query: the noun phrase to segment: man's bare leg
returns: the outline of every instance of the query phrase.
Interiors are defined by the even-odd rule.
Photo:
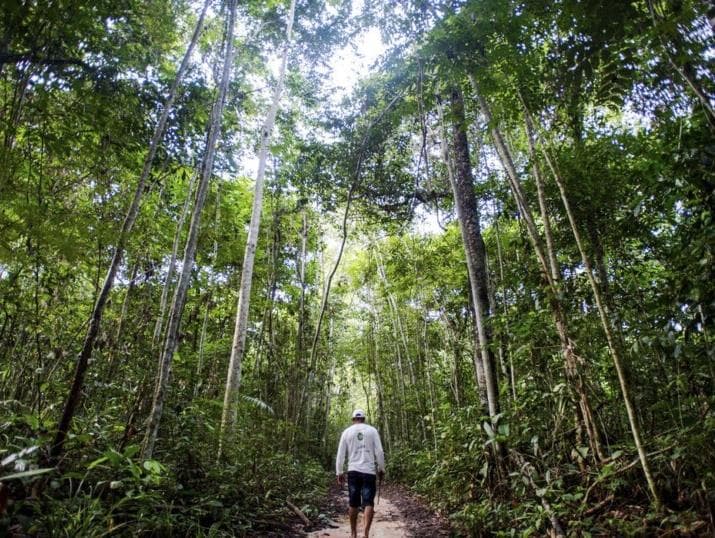
[[[374,506],[367,506],[364,508],[365,528],[365,532],[364,537],[367,538],[369,537],[369,533],[374,513]]]
[[[357,520],[359,508],[355,507],[349,507],[349,515],[351,530],[351,538],[357,538]]]

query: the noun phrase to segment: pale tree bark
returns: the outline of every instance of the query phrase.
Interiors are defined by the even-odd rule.
[[[479,92],[474,77],[470,77],[475,91],[480,110],[488,125],[499,157],[505,171],[511,191],[526,225],[527,234],[539,262],[542,275],[547,284],[547,291],[554,321],[560,341],[566,376],[569,382],[569,388],[575,392],[578,404],[577,427],[586,431],[590,449],[597,461],[603,461],[605,457],[600,439],[600,434],[595,421],[589,396],[583,374],[583,363],[576,354],[565,314],[565,310],[560,298],[560,291],[558,287],[558,280],[560,272],[554,265],[556,261],[552,252],[550,257],[545,254],[543,244],[524,190],[518,177],[511,153],[499,128],[494,124],[491,112],[487,102]]]
[[[169,293],[173,283],[181,237],[187,215],[192,197],[195,181],[198,176],[194,174],[189,181],[187,188],[187,192],[183,207],[177,223],[172,246],[172,251],[165,281],[162,290],[160,301],[159,313],[156,320],[153,334],[152,347],[155,348],[160,341],[164,324],[164,318],[167,306]]]
[[[151,410],[149,414],[144,442],[142,448],[142,455],[144,459],[152,457],[161,419],[165,396],[168,386],[171,365],[177,342],[179,328],[188,290],[195,253],[197,247],[200,222],[212,171],[218,137],[220,133],[224,107],[234,58],[234,31],[236,15],[236,0],[228,0],[229,18],[226,37],[225,54],[220,85],[212,110],[207,136],[207,141],[200,172],[200,176],[183,256],[182,270],[174,295],[167,324],[166,333],[160,359]]]
[[[576,219],[571,207],[564,181],[555,162],[546,146],[542,136],[542,144],[540,148],[554,180],[559,190],[562,202],[592,291],[601,323],[617,375],[631,432],[645,478],[652,496],[654,507],[659,511],[662,505],[662,501],[653,476],[643,442],[640,426],[630,391],[630,385],[626,371],[626,367],[620,342],[620,331],[614,324],[603,300],[602,293],[594,274],[594,270],[580,233]],[[531,118],[529,110],[525,108],[525,114]]]
[[[119,234],[107,274],[90,316],[87,331],[75,370],[73,382],[63,408],[63,412],[58,425],[58,429],[50,451],[50,459],[56,461],[62,454],[65,440],[73,417],[80,399],[87,368],[94,348],[104,310],[125,250],[129,235],[139,214],[140,204],[152,167],[156,153],[165,132],[166,125],[177,94],[178,88],[189,65],[190,59],[202,29],[205,15],[211,0],[206,0],[196,25],[190,42],[169,91],[167,98],[151,139],[140,177],[135,190],[134,197],[126,214]]]
[[[494,225],[494,229],[496,240],[497,261],[499,268],[499,272],[500,284],[502,288],[502,306],[505,323],[507,330],[507,335],[503,335],[506,341],[506,351],[508,358],[509,378],[509,382],[511,390],[511,394],[513,402],[517,402],[516,385],[515,381],[516,375],[510,346],[510,342],[508,337],[509,331],[506,288],[504,282],[504,271],[503,258],[501,246],[501,238],[499,226],[499,219],[495,214]]]
[[[462,93],[458,88],[453,88],[450,93],[450,112],[452,128],[452,146],[454,165],[454,173],[451,181],[465,253],[473,303],[476,335],[475,340],[484,374],[489,416],[493,418],[499,413],[498,390],[494,368],[494,363],[490,347],[491,337],[488,325],[490,317],[487,284],[486,251],[480,228],[478,204],[474,192],[474,181],[472,173],[468,142],[466,132],[466,123]]]
[[[285,41],[278,79],[269,111],[261,130],[261,138],[258,168],[255,186],[251,218],[242,269],[234,333],[226,382],[219,438],[218,458],[221,457],[224,437],[230,434],[236,419],[237,409],[235,399],[240,386],[242,362],[245,349],[252,279],[260,222],[263,199],[263,192],[266,164],[273,127],[283,91],[289,51],[291,43],[296,1],[292,0],[289,9]]]

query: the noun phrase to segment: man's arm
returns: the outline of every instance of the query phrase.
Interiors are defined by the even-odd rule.
[[[375,432],[374,440],[375,446],[375,456],[377,461],[378,469],[378,473],[384,474],[385,470],[385,464],[384,453],[379,434],[376,429]]]
[[[345,432],[343,432],[340,439],[336,459],[336,476],[341,476],[343,473],[343,469],[346,453],[346,447]]]

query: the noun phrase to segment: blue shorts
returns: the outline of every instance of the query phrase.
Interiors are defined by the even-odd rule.
[[[374,499],[376,492],[376,475],[364,473],[357,471],[348,471],[349,506],[355,508],[361,506],[374,506]]]

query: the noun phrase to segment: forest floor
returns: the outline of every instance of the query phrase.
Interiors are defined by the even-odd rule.
[[[422,538],[434,538],[450,536],[450,529],[447,521],[427,507],[418,499],[403,487],[393,484],[386,484],[381,487],[379,502],[376,497],[375,515],[370,533],[370,538],[401,538],[405,537]],[[350,538],[350,527],[348,516],[347,490],[334,485],[330,489],[325,511],[334,518],[327,523],[327,527],[308,533],[309,538]],[[358,536],[363,537],[363,516],[361,512],[358,519]]]

